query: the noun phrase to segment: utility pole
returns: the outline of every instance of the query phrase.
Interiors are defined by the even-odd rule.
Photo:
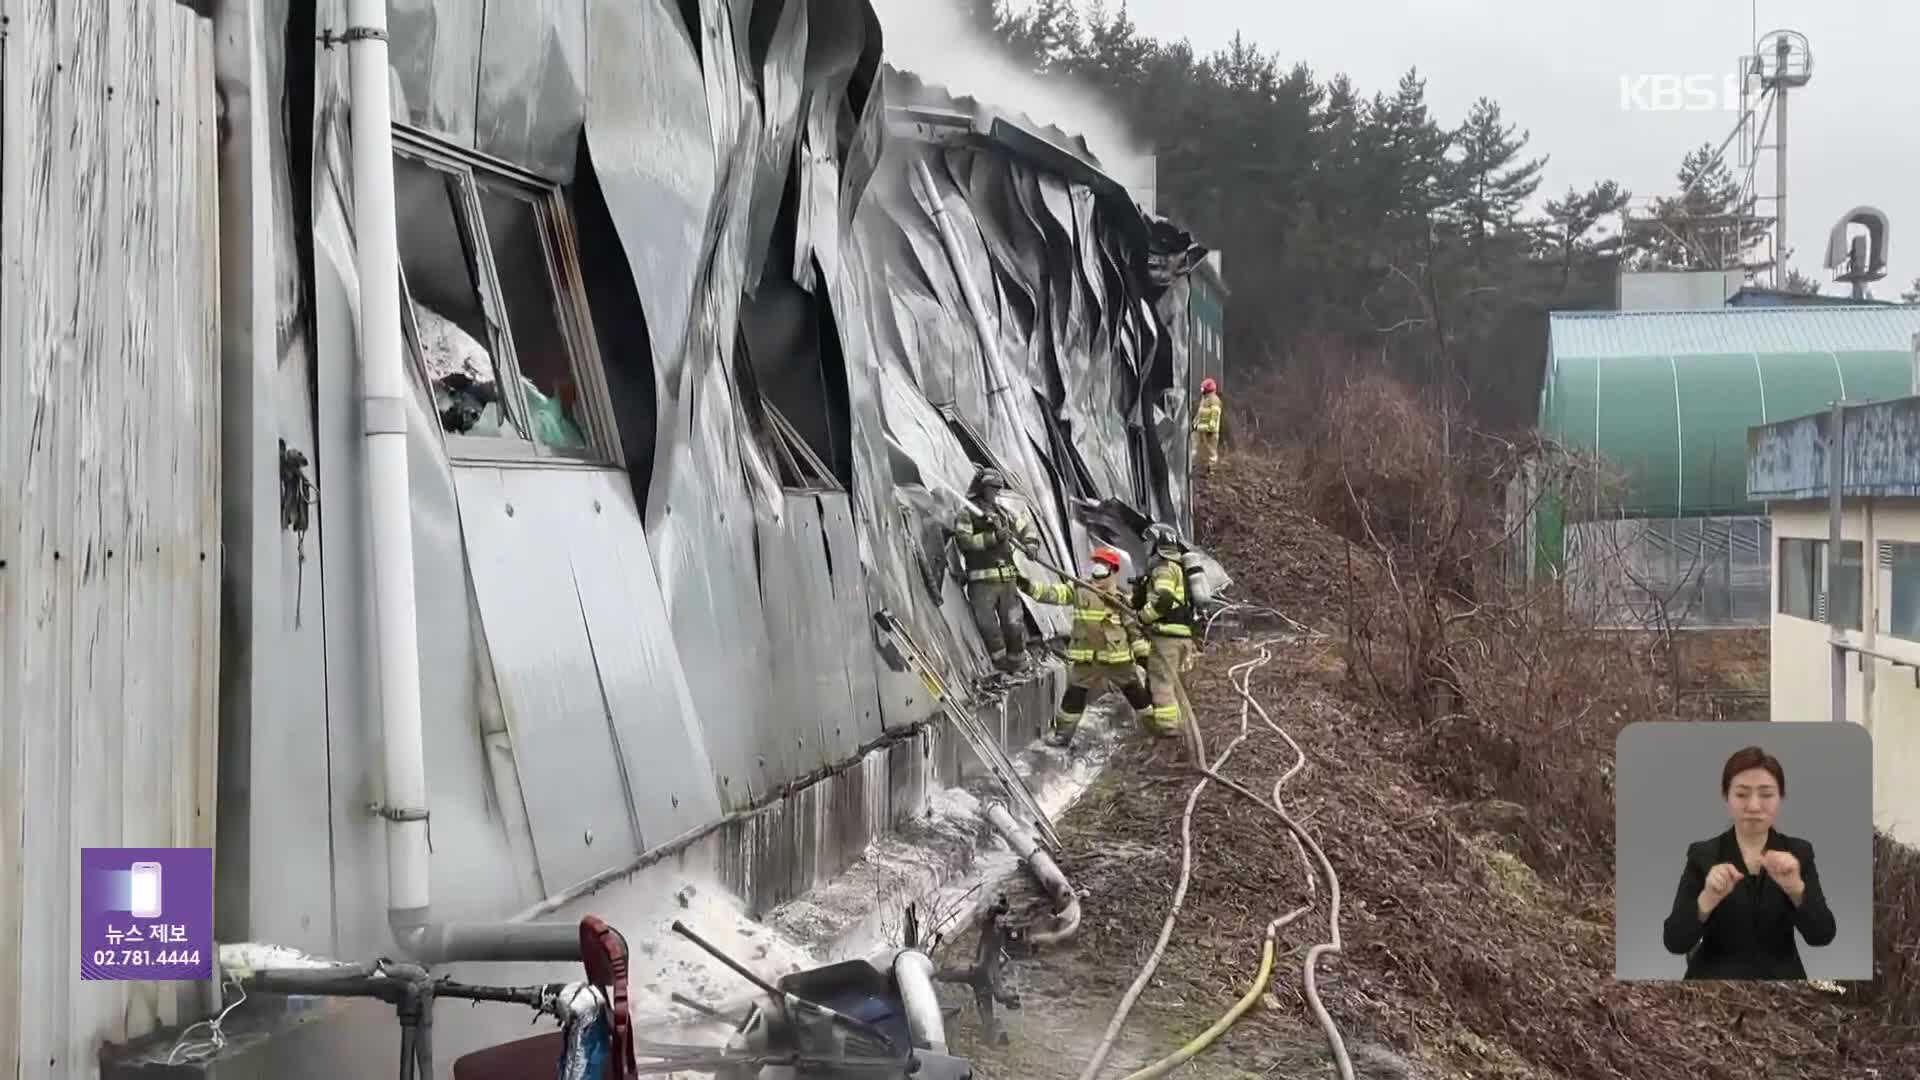
[[[1775,42],[1775,75],[1778,80],[1776,126],[1776,175],[1777,195],[1776,218],[1776,286],[1785,289],[1789,271],[1787,267],[1788,250],[1788,126],[1789,84],[1787,79],[1792,41],[1785,35],[1779,35]]]
[[[1789,216],[1788,211],[1789,180],[1788,117],[1790,91],[1808,85],[1811,75],[1811,53],[1805,36],[1793,30],[1774,30],[1755,43],[1751,69],[1763,100],[1769,100],[1774,115],[1774,138],[1771,148],[1775,157],[1775,181],[1773,225],[1774,248],[1773,277],[1776,288],[1785,289],[1790,272]],[[1753,129],[1756,153],[1761,147],[1763,118],[1755,118]]]
[[[1844,458],[1845,434],[1845,402],[1835,401],[1830,412],[1828,447],[1828,537],[1825,586],[1826,598],[1825,611],[1829,642],[1830,664],[1831,722],[1847,723],[1847,654],[1845,629],[1839,622],[1835,600],[1842,569],[1841,551],[1844,535],[1843,492],[1846,472]]]

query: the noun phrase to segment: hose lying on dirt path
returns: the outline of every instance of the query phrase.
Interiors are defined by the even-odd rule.
[[[1278,932],[1311,909],[1310,904],[1296,909],[1270,923],[1266,931],[1260,968],[1250,989],[1234,1006],[1207,1030],[1172,1054],[1149,1066],[1128,1075],[1122,1080],[1157,1080],[1168,1075],[1181,1064],[1197,1056],[1234,1025],[1259,999],[1268,988],[1273,970]]]
[[[1327,1038],[1339,1069],[1341,1080],[1354,1080],[1354,1073],[1342,1038],[1318,995],[1316,983],[1316,967],[1319,956],[1343,951],[1339,922],[1340,898],[1338,879],[1324,853],[1310,835],[1282,809],[1273,805],[1248,789],[1209,770],[1202,770],[1206,776],[1279,817],[1286,826],[1309,847],[1327,875],[1330,885],[1330,941],[1310,948],[1303,963],[1303,989],[1309,1005]]]
[[[1327,1040],[1342,1080],[1354,1080],[1353,1068],[1341,1034],[1319,997],[1317,987],[1317,963],[1320,956],[1342,951],[1340,887],[1338,876],[1323,851],[1309,833],[1286,812],[1281,796],[1282,786],[1306,765],[1305,752],[1288,732],[1273,720],[1265,708],[1250,692],[1247,678],[1243,676],[1235,688],[1243,697],[1243,708],[1250,707],[1259,714],[1264,723],[1283,738],[1297,754],[1296,764],[1275,781],[1270,802],[1265,802],[1241,785],[1214,775],[1225,787],[1254,801],[1279,817],[1290,833],[1305,869],[1306,849],[1310,848],[1329,884],[1329,942],[1310,948],[1303,962],[1303,992]],[[1307,877],[1310,895],[1313,891],[1314,879],[1310,872]]]
[[[1318,957],[1341,949],[1339,887],[1337,875],[1318,844],[1287,814],[1280,800],[1281,787],[1306,766],[1305,752],[1254,697],[1249,687],[1252,671],[1271,661],[1272,649],[1263,643],[1258,657],[1235,666],[1228,674],[1242,700],[1240,733],[1213,764],[1196,766],[1203,776],[1190,795],[1182,823],[1182,871],[1173,902],[1156,948],[1121,1004],[1080,1080],[1093,1080],[1113,1048],[1124,1022],[1161,960],[1185,896],[1191,873],[1191,818],[1199,796],[1209,781],[1216,781],[1278,815],[1289,830],[1302,865],[1310,897],[1309,902],[1268,924],[1260,973],[1249,993],[1205,1032],[1168,1057],[1128,1076],[1125,1080],[1150,1080],[1164,1076],[1208,1047],[1238,1021],[1264,991],[1271,976],[1272,954],[1278,931],[1308,911],[1317,888],[1306,854],[1310,846],[1329,882],[1331,942],[1310,948],[1303,965],[1303,990],[1310,1006],[1327,1039],[1342,1080],[1354,1080],[1352,1066],[1341,1035],[1318,997],[1316,974]],[[1275,783],[1271,805],[1242,786],[1221,776],[1218,770],[1249,734],[1249,714],[1254,711],[1295,750],[1296,761]]]
[[[1274,967],[1276,934],[1270,929],[1264,941],[1261,964],[1252,987],[1236,1004],[1204,1033],[1172,1054],[1149,1066],[1128,1075],[1124,1080],[1156,1080],[1167,1075],[1181,1064],[1197,1055],[1228,1029],[1259,1000],[1269,981]]]
[[[1192,865],[1192,818],[1197,801],[1209,782],[1204,777],[1193,787],[1186,804],[1181,824],[1182,846],[1181,868],[1171,906],[1154,949],[1143,968],[1124,996],[1093,1056],[1079,1076],[1079,1080],[1094,1080],[1113,1048],[1128,1016],[1163,958],[1190,884]],[[1215,770],[1223,765],[1250,734],[1249,712],[1243,709],[1240,732],[1211,764]],[[1243,662],[1231,669],[1230,676],[1244,668],[1250,671],[1266,661],[1262,658]],[[1189,725],[1197,727],[1197,717],[1189,714],[1187,718]],[[1204,762],[1196,762],[1196,767],[1206,769]],[[1270,651],[1263,649],[1264,656],[1270,656]]]
[[[1207,1048],[1237,1022],[1265,990],[1271,977],[1274,946],[1279,931],[1309,911],[1317,891],[1317,882],[1299,832],[1290,831],[1310,898],[1307,903],[1270,922],[1266,930],[1261,968],[1252,988],[1242,999],[1207,1030],[1179,1050],[1151,1066],[1129,1075],[1125,1080],[1157,1080]],[[1258,665],[1235,668],[1234,688],[1242,697],[1243,723],[1248,709],[1258,712],[1263,722],[1285,740],[1295,753],[1295,763],[1276,780],[1273,790],[1274,807],[1283,807],[1279,796],[1284,785],[1306,767],[1305,752],[1252,695],[1249,686],[1253,667],[1265,665],[1272,650],[1263,642]],[[1337,1063],[1341,1063],[1343,1080],[1352,1080],[1341,1038],[1323,1009],[1318,1008],[1317,995],[1313,989],[1313,971],[1303,973],[1310,1001],[1327,1035]],[[1328,880],[1333,881],[1331,867],[1327,865]]]

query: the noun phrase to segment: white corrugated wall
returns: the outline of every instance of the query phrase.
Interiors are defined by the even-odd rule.
[[[84,846],[212,846],[219,596],[219,390],[215,154],[218,137],[211,24],[174,0],[0,0],[0,473],[0,946],[0,1077],[93,1077],[98,1044],[143,1034],[199,1001],[197,985],[81,982],[78,961],[78,850]]]

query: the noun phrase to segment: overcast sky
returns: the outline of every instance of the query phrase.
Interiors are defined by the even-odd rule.
[[[1128,0],[1142,32],[1161,39],[1187,38],[1203,52],[1226,44],[1237,30],[1287,63],[1305,62],[1323,77],[1344,70],[1364,93],[1390,89],[1402,72],[1416,65],[1426,79],[1429,100],[1442,123],[1456,124],[1479,95],[1498,100],[1510,121],[1531,132],[1534,153],[1551,155],[1542,194],[1612,177],[1639,195],[1671,194],[1681,156],[1706,141],[1718,145],[1734,130],[1738,108],[1660,112],[1622,106],[1622,77],[1700,75],[1718,91],[1740,55],[1752,51],[1754,7],[1760,32],[1792,28],[1807,36],[1813,58],[1812,81],[1790,97],[1788,223],[1794,266],[1842,295],[1823,265],[1829,229],[1841,216],[1862,203],[1885,211],[1892,226],[1890,274],[1873,288],[1878,299],[1892,299],[1920,273],[1920,73],[1912,64],[1920,36],[1920,0],[1612,0],[1606,3],[1523,0]],[[1774,195],[1771,152],[1761,157],[1761,195]]]

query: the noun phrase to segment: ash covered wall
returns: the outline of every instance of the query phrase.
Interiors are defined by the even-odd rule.
[[[858,795],[827,807],[783,867],[739,867],[741,890],[763,907],[846,865],[874,832],[917,810],[918,787],[853,765],[937,715],[923,684],[881,659],[871,616],[891,611],[952,679],[987,668],[957,584],[945,573],[940,496],[990,459],[1014,473],[1057,560],[1075,561],[1088,544],[1070,501],[1115,499],[1151,516],[1186,521],[1184,275],[1199,251],[1181,230],[1147,219],[1073,138],[1022,118],[991,117],[887,68],[874,12],[856,0],[395,0],[392,30],[401,257],[416,385],[409,427],[437,918],[491,920],[541,902],[835,773],[859,778]],[[260,156],[222,197],[256,204],[255,279],[272,292],[253,329],[280,343],[274,380],[227,420],[230,438],[282,437],[313,459],[319,496],[302,556],[245,559],[222,753],[236,755],[223,791],[223,932],[344,956],[374,955],[386,946],[378,801],[377,672],[360,453],[347,84],[341,0],[265,0],[249,9],[258,68],[228,68],[237,83],[289,110],[232,134]],[[273,519],[273,491],[238,484],[228,492],[228,526]],[[950,253],[935,222],[936,200],[961,241]],[[960,285],[963,273],[985,302],[977,324]],[[1059,614],[1038,610],[1040,627],[1063,632]],[[910,178],[926,163],[934,196]]]

